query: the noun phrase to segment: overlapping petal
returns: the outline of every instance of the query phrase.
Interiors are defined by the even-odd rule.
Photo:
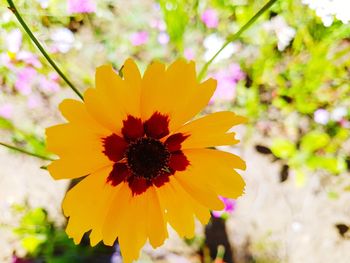
[[[60,110],[69,123],[54,126],[46,130],[48,149],[61,158],[49,164],[48,170],[55,179],[86,177],[68,192],[63,203],[64,214],[70,218],[67,227],[67,234],[73,238],[75,243],[79,243],[84,233],[91,230],[90,239],[91,245],[95,245],[102,240],[107,245],[113,245],[118,238],[124,262],[128,263],[138,258],[140,249],[148,240],[154,248],[160,246],[168,236],[167,227],[168,222],[182,237],[192,238],[194,234],[194,218],[199,219],[201,223],[206,224],[210,218],[210,210],[221,210],[224,206],[218,195],[236,199],[243,193],[245,184],[242,178],[234,169],[245,169],[245,162],[234,154],[204,148],[222,145],[231,145],[238,142],[230,130],[233,126],[244,122],[245,118],[230,112],[219,112],[188,122],[206,106],[216,87],[216,80],[210,79],[198,84],[194,63],[179,59],[166,68],[162,63],[154,62],[146,70],[142,78],[135,63],[129,59],[120,70],[120,77],[110,65],[100,66],[96,72],[96,88],[87,90],[84,96],[84,103],[73,100],[65,100],[60,106]],[[148,156],[164,156],[156,159],[159,167],[156,174],[139,172],[139,166],[131,165],[143,152],[135,159],[130,153],[141,146],[148,151]]]
[[[146,120],[156,111],[169,115],[170,119],[169,128],[171,131],[177,128],[200,112],[208,103],[215,90],[216,84],[216,80],[210,79],[200,84],[197,82],[194,62],[187,62],[180,58],[166,69],[163,63],[156,62],[152,63],[147,69],[142,80],[141,107],[142,118]]]
[[[189,136],[182,144],[182,149],[195,148],[201,148],[217,146],[226,145],[231,145],[235,144],[240,141],[235,139],[235,133],[227,131],[234,126],[245,122],[246,118],[235,114],[232,112],[225,111],[227,112],[219,112],[213,113],[195,120],[186,124],[177,130],[176,132],[181,133]]]

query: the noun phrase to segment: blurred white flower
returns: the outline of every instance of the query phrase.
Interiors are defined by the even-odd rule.
[[[334,109],[331,114],[331,119],[335,121],[341,121],[347,114],[347,109],[344,107],[338,107]]]
[[[349,23],[350,19],[350,1],[348,0],[302,0],[302,3],[308,5],[311,9],[315,10],[316,14],[320,17],[323,23],[326,27],[331,26],[334,20],[334,17],[339,20],[343,22],[345,24]]]
[[[203,43],[206,50],[204,56],[205,61],[209,61],[222,46],[225,42],[226,41],[222,38],[215,34],[212,34],[205,38]],[[229,43],[215,59],[214,62],[217,62],[221,60],[230,58],[234,53],[238,51],[239,48],[238,44],[233,43]]]
[[[59,29],[55,29],[51,34],[51,39],[54,43],[53,44],[53,48],[58,50],[59,52],[63,53],[67,53],[73,46],[75,40],[73,32],[66,28],[57,28]]]
[[[13,30],[9,32],[6,36],[6,46],[8,50],[9,51],[13,53],[17,53],[20,49],[22,42],[22,34],[20,30],[18,29],[13,29]]]
[[[157,37],[159,43],[162,45],[166,45],[169,41],[170,40],[169,35],[165,32],[161,32],[160,34],[159,32],[158,39]]]
[[[51,0],[37,0],[37,1],[43,9],[47,9],[49,6],[49,1]]]
[[[325,125],[327,124],[330,118],[330,114],[327,110],[323,109],[319,109],[314,112],[314,120],[315,122],[320,124]]]
[[[277,46],[279,51],[283,51],[289,44],[294,37],[296,33],[296,30],[288,25],[285,20],[284,17],[280,16],[276,16],[269,21],[264,24],[264,26],[267,31],[271,31],[275,33],[278,41]]]

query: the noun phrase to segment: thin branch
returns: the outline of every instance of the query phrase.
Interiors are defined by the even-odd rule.
[[[83,100],[83,96],[82,95],[79,91],[69,80],[50,57],[46,51],[34,35],[25,22],[19,13],[17,9],[12,0],[7,0],[8,5],[9,3],[9,8],[13,13],[16,17],[18,21],[31,39],[40,51],[42,54],[50,64],[62,78],[73,91]]]
[[[11,145],[1,142],[0,141],[0,145],[1,145],[8,148],[19,152],[24,154],[38,158],[45,160],[52,161],[54,161],[55,160],[51,158],[46,156],[34,153],[31,152],[24,149],[19,148],[15,146]]]
[[[265,4],[249,21],[245,24],[234,34],[228,37],[226,42],[223,45],[213,56],[202,68],[198,76],[199,81],[203,78],[207,71],[209,66],[220,53],[224,50],[227,45],[236,40],[240,37],[242,33],[246,31],[258,18],[274,4],[277,0],[271,0]]]

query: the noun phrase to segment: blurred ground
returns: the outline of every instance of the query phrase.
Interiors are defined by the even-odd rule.
[[[350,222],[349,193],[344,193],[337,199],[330,199],[324,186],[323,176],[319,175],[310,175],[309,179],[303,188],[296,188],[292,174],[287,181],[281,184],[279,180],[280,163],[271,163],[270,158],[257,153],[254,147],[255,143],[260,143],[264,140],[255,138],[242,151],[245,160],[248,160],[248,169],[244,174],[247,184],[246,193],[238,202],[237,208],[227,223],[228,234],[232,244],[238,262],[249,262],[249,258],[254,257],[257,262],[322,263],[334,262],[339,263],[346,263],[350,257],[350,241],[341,237],[334,224]],[[62,223],[63,219],[60,213],[60,203],[67,185],[67,181],[54,182],[46,171],[38,168],[44,163],[35,159],[11,153],[6,149],[0,148],[0,213],[0,224],[13,224],[9,209],[10,204],[21,203],[26,199],[31,206],[39,206],[44,207],[48,210],[50,217],[55,219],[58,223]],[[189,262],[198,261],[189,247],[172,234],[170,240],[161,248],[155,251],[149,248],[145,249],[146,253],[150,253],[153,257],[164,258],[159,262]],[[0,262],[8,262],[13,248],[20,248],[9,231],[4,228],[0,228]],[[339,178],[335,178],[334,182],[328,180],[327,185],[335,185]]]

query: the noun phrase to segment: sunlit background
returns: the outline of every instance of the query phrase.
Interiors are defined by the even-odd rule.
[[[248,168],[243,174],[247,184],[244,196],[236,200],[225,200],[225,211],[214,211],[212,221],[205,229],[199,225],[194,240],[181,240],[171,231],[170,239],[156,251],[146,244],[139,262],[213,262],[224,262],[291,263],[350,263],[350,182],[349,178],[350,156],[350,3],[346,0],[280,0],[236,41],[229,44],[210,66],[207,76],[216,78],[218,82],[217,90],[205,111],[231,110],[249,118],[248,124],[236,130],[241,141],[236,147],[220,147],[224,150],[237,153],[247,161]],[[196,61],[199,70],[222,45],[227,37],[233,34],[259,10],[265,2],[260,0],[161,0],[157,1],[67,0],[20,0],[14,2],[37,37],[73,83],[82,91],[94,85],[94,71],[97,66],[109,62],[118,70],[126,58],[133,57],[142,70],[154,59],[169,63],[179,57]],[[64,229],[66,221],[59,206],[70,182],[66,180],[54,181],[45,169],[48,162],[1,147],[0,152],[0,262],[122,262],[117,244],[114,248],[100,246],[89,248],[87,240],[77,247],[65,234]],[[45,149],[45,128],[63,120],[57,108],[62,98],[77,98],[30,41],[7,6],[6,0],[1,0],[0,13],[0,136],[2,141],[41,155],[50,155]]]

